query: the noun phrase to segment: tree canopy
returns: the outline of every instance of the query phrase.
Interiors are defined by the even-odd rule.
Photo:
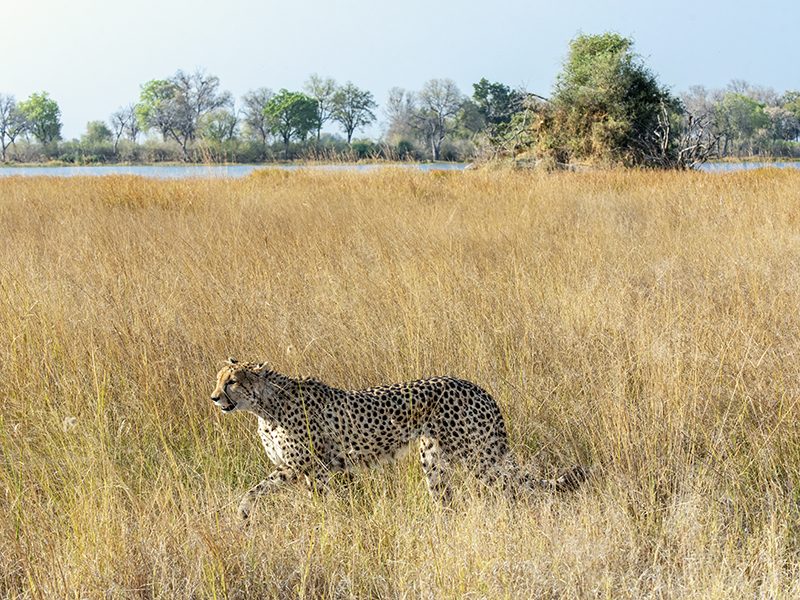
[[[476,104],[478,113],[482,116],[486,123],[491,128],[508,123],[516,112],[521,111],[524,94],[513,90],[506,85],[498,82],[490,83],[486,78],[482,78],[478,83],[473,84],[473,98]]]
[[[463,97],[455,82],[451,79],[432,79],[426,82],[417,96],[420,105],[413,115],[412,121],[417,129],[429,141],[433,160],[439,160],[439,155],[442,142],[454,126],[456,118],[463,102]]]
[[[270,120],[272,124],[271,132],[279,136],[284,144],[284,154],[287,158],[289,154],[289,147],[291,140],[304,140],[310,131],[316,131],[318,124],[318,101],[300,92],[291,92],[282,88],[278,93],[270,98],[264,109],[264,113]]]
[[[270,134],[272,125],[265,111],[267,105],[274,94],[272,90],[268,88],[262,87],[255,90],[250,90],[243,96],[242,101],[244,105],[244,129],[246,136],[259,142],[265,147]]]
[[[6,159],[6,151],[9,145],[14,143],[17,137],[23,133],[27,126],[27,122],[23,114],[20,112],[18,104],[13,95],[0,94],[0,145],[1,151],[0,158],[4,163]]]
[[[233,105],[230,92],[218,92],[219,80],[216,76],[208,75],[202,70],[197,70],[191,75],[179,69],[174,76],[167,80],[152,80],[142,85],[137,111],[144,129],[157,128],[165,139],[169,137],[173,139],[180,145],[184,160],[189,160],[188,143],[195,138],[202,118],[210,112]]]
[[[716,122],[718,130],[726,139],[745,140],[750,143],[758,130],[770,126],[770,119],[763,104],[742,94],[729,91],[724,96],[722,100],[716,107]]]
[[[240,122],[235,112],[224,108],[220,108],[207,113],[200,119],[198,131],[200,136],[204,139],[219,143],[228,142],[236,138],[240,126]]]
[[[140,94],[139,101],[135,106],[136,115],[143,130],[154,128],[158,129],[164,139],[166,139],[173,119],[171,102],[176,92],[174,84],[168,80],[156,80],[149,81],[140,86]]]
[[[113,133],[103,120],[94,120],[87,123],[86,132],[81,138],[84,143],[91,144],[100,144],[112,141]]]
[[[333,97],[333,119],[340,123],[345,132],[348,144],[351,143],[354,131],[375,121],[375,116],[373,111],[377,106],[371,93],[360,89],[350,82],[346,84],[337,90]]]
[[[32,93],[27,100],[19,102],[18,109],[21,115],[27,122],[27,129],[34,136],[36,140],[45,145],[60,138],[61,126],[60,117],[61,113],[57,103],[49,97],[48,92]]]

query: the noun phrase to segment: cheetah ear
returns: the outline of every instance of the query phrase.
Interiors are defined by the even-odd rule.
[[[234,359],[229,357],[228,360],[229,364],[238,364],[238,361]]]
[[[266,362],[262,362],[258,364],[256,368],[257,370],[264,371],[268,370],[268,367]]]

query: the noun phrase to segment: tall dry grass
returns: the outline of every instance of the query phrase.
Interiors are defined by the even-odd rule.
[[[0,598],[796,598],[800,592],[798,398],[800,251],[800,172],[765,170],[728,175],[693,173],[606,173],[539,175],[512,173],[424,173],[388,168],[375,173],[265,171],[246,179],[158,181],[131,177],[0,179],[0,368]],[[270,468],[256,439],[251,415],[221,415],[208,399],[217,367],[228,356],[270,362],[283,373],[313,375],[346,389],[443,373],[467,378],[491,390],[506,416],[514,449],[531,471],[547,477],[576,464],[594,465],[594,479],[573,497],[538,496],[518,505],[478,494],[450,514],[428,500],[418,465],[408,461],[338,487],[336,493],[313,501],[292,490],[260,502],[247,529],[233,515],[241,494]]]

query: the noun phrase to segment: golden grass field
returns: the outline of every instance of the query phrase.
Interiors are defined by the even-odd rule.
[[[800,171],[761,170],[729,174],[628,172],[537,174],[510,172],[419,172],[389,168],[371,173],[267,170],[239,180],[152,180],[133,177],[0,179],[0,570],[0,598],[459,598],[797,598],[800,594],[800,310]],[[521,462],[538,477],[554,477],[577,464],[593,466],[593,478],[575,495],[539,494],[515,505],[464,481],[463,500],[450,512],[428,499],[420,466],[411,460],[338,484],[333,494],[313,499],[294,489],[260,500],[247,528],[234,515],[240,496],[272,467],[255,436],[255,417],[247,413],[224,415],[209,400],[217,370],[227,357],[268,362],[281,373],[313,376],[347,389],[447,373],[473,381],[492,392],[506,418],[512,446]]]

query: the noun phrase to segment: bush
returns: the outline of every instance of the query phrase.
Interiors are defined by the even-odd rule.
[[[573,162],[606,164],[676,166],[678,145],[671,132],[666,147],[661,142],[669,124],[673,132],[679,129],[678,119],[682,113],[680,102],[663,87],[641,58],[632,51],[633,41],[614,33],[605,33],[600,35],[580,35],[570,42],[570,50],[555,83],[552,98],[544,102],[532,95],[525,99],[525,110],[516,114],[509,125],[489,141],[498,149],[498,154],[508,153],[514,156],[532,149],[535,159],[547,159],[558,163]]]
[[[117,162],[117,158],[114,154],[113,147],[110,143],[104,142],[92,142],[72,140],[71,141],[63,142],[58,145],[53,157],[57,160],[63,162],[81,165],[90,164],[100,164],[113,163]]]
[[[351,149],[356,158],[361,159],[374,158],[382,153],[377,145],[370,141],[362,140],[352,142]]]
[[[409,140],[401,139],[395,147],[394,151],[401,159],[406,160],[417,160],[417,151],[413,143]]]
[[[662,115],[662,106],[678,107],[677,101],[658,81],[639,56],[632,51],[633,41],[613,33],[607,33],[600,35],[580,35],[570,42],[570,50],[562,72],[557,79],[552,100],[554,111],[553,132],[560,145],[568,147],[574,159],[597,163],[611,161],[632,164],[642,163],[649,152]]]

